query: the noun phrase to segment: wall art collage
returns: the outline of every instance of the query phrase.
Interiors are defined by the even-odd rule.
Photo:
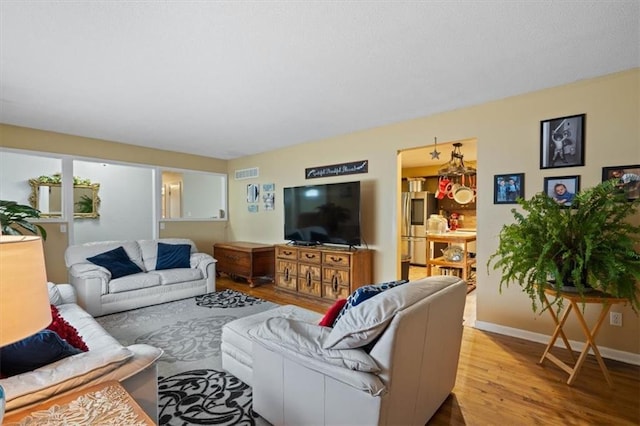
[[[575,115],[544,120],[540,122],[540,169],[551,169],[581,166],[585,166],[585,124],[586,114]],[[602,168],[602,182],[616,178],[616,184],[620,191],[623,191],[627,200],[631,201],[640,198],[640,164],[632,165],[609,166]],[[517,198],[525,198],[524,189],[525,173],[503,173],[494,175],[494,204],[517,204]],[[569,175],[567,176],[550,176],[544,177],[542,191],[561,205],[569,207],[576,193],[580,191],[580,175]]]
[[[262,204],[262,210],[267,211],[271,211],[275,210],[275,184],[273,183],[263,184],[256,183],[252,184],[247,184],[246,189],[246,198],[248,205],[248,211],[252,213],[256,213],[260,211],[260,207]]]

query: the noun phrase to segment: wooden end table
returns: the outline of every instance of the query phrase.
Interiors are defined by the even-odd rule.
[[[216,267],[217,273],[225,273],[231,277],[239,276],[246,279],[251,287],[255,287],[258,278],[268,277],[272,282],[274,278],[275,262],[275,249],[274,245],[239,241],[235,242],[215,243],[213,249],[214,258],[218,261]]]
[[[88,426],[105,424],[136,426],[157,425],[117,381],[108,381],[69,394],[51,399],[29,409],[19,411],[4,418],[3,426],[30,424],[52,425],[57,424],[71,424],[79,426],[84,425]]]
[[[609,386],[613,388],[613,383],[606,366],[600,354],[595,340],[602,324],[613,304],[626,303],[625,298],[619,298],[597,291],[590,292],[583,297],[576,293],[562,291],[558,292],[550,288],[546,288],[543,297],[546,306],[556,325],[555,330],[538,364],[542,364],[546,358],[569,374],[567,384],[572,386],[591,348]],[[573,311],[587,339],[586,343],[576,362],[576,359],[570,344],[563,330],[564,326],[569,315]],[[601,310],[597,320],[591,329],[590,329],[578,304],[601,304]],[[549,352],[559,337],[561,337],[574,363],[573,368]],[[570,303],[559,319],[550,304],[547,295],[562,297]]]

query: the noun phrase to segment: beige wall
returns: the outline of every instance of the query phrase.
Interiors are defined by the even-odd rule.
[[[515,285],[498,293],[499,274],[495,271],[488,274],[484,266],[488,257],[497,247],[497,236],[502,225],[512,220],[511,205],[493,205],[492,186],[494,174],[525,172],[526,197],[542,190],[543,178],[549,176],[580,175],[583,189],[601,181],[601,167],[640,163],[639,90],[640,70],[629,71],[432,116],[381,127],[230,161],[229,170],[260,167],[260,178],[229,182],[230,216],[230,239],[266,242],[283,242],[282,187],[353,180],[362,180],[365,189],[363,196],[365,207],[363,211],[364,236],[370,247],[375,249],[375,280],[382,281],[399,277],[398,224],[400,176],[397,155],[399,150],[421,146],[435,137],[446,142],[477,137],[479,194],[477,216],[478,238],[478,267],[477,312],[478,324],[484,328],[532,338],[552,334],[553,326],[547,312],[540,316],[532,313],[529,298]],[[586,165],[581,167],[539,170],[540,120],[582,113],[586,113],[585,150]],[[613,309],[623,313],[623,327],[603,326],[597,341],[603,346],[611,349],[610,354],[640,360],[640,318],[630,308],[617,305]],[[276,183],[276,207],[274,211],[247,212],[244,187],[246,183]],[[367,159],[370,171],[366,174],[305,180],[304,168]],[[576,321],[572,318],[568,322],[569,338],[584,342],[584,337]],[[592,322],[600,306],[586,306],[586,317]]]
[[[629,71],[450,112],[376,128],[235,160],[228,162],[229,184],[229,222],[207,223],[168,223],[161,236],[186,236],[198,241],[199,249],[208,251],[216,238],[275,243],[283,241],[282,187],[353,180],[363,181],[363,226],[366,243],[375,250],[375,280],[380,281],[399,277],[398,245],[400,174],[398,150],[422,146],[435,137],[445,141],[478,138],[478,266],[477,309],[478,324],[487,329],[533,338],[551,334],[553,326],[547,314],[537,315],[531,312],[529,299],[515,286],[498,293],[498,272],[487,273],[484,266],[488,257],[497,246],[497,236],[502,225],[512,220],[509,205],[492,205],[493,174],[525,172],[527,197],[542,189],[543,178],[547,176],[580,175],[582,188],[599,183],[602,167],[640,163],[640,89],[640,69]],[[184,168],[222,172],[227,171],[227,163],[219,160],[136,147],[110,142],[0,125],[1,146]],[[582,113],[586,113],[586,167],[539,170],[539,129],[541,120]],[[628,307],[615,306],[623,315],[623,327],[603,326],[597,341],[613,356],[637,362],[640,357],[640,318]],[[370,173],[341,177],[304,180],[304,168],[367,159]],[[276,183],[276,208],[272,211],[247,212],[246,189],[248,183]],[[234,181],[233,170],[259,166],[260,178]],[[58,236],[52,235],[45,245],[46,256],[59,257],[62,248]],[[569,319],[569,339],[585,341],[575,320]],[[587,319],[593,321],[598,307],[586,306]]]
[[[227,173],[227,162],[224,160],[135,146],[102,140],[62,134],[0,124],[0,146],[10,148],[70,155],[83,158],[101,159],[131,163],[222,173]],[[165,229],[158,230],[161,237],[180,237],[192,239],[200,251],[212,253],[212,246],[214,242],[226,241],[227,221],[170,221],[164,223]],[[48,279],[54,282],[64,282],[68,281],[64,258],[64,252],[68,244],[67,234],[60,232],[60,225],[67,222],[60,221],[55,223],[42,223],[49,235],[44,245]]]

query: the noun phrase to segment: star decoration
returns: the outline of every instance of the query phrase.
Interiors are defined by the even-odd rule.
[[[432,161],[434,159],[439,159],[440,152],[437,151],[437,137],[434,137],[434,150],[431,152],[430,153]]]

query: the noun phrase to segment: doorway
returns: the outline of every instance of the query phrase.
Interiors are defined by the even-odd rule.
[[[401,151],[398,153],[401,166],[400,181],[401,192],[399,196],[401,206],[407,205],[401,200],[412,197],[408,194],[416,188],[415,181],[420,180],[421,192],[430,193],[432,198],[437,191],[441,178],[439,173],[449,166],[460,153],[465,166],[477,170],[477,140],[473,138],[464,140],[433,144]],[[411,281],[428,275],[425,263],[426,254],[420,253],[420,256],[411,256],[416,247],[426,247],[426,241],[422,246],[416,245],[414,240],[426,240],[426,232],[422,235],[407,235],[407,227],[399,226],[398,242],[399,258],[401,262],[400,269]],[[476,228],[476,199],[463,205],[458,203],[452,198],[446,196],[442,198],[435,197],[436,204],[430,213],[440,214],[446,218],[449,224],[453,223],[465,231],[474,232]],[[474,326],[476,316],[475,267],[472,267],[468,275],[468,291],[464,317],[466,325]],[[431,275],[443,275],[454,274],[460,272],[455,268],[449,268],[432,265]],[[410,209],[406,207],[401,207],[400,215],[402,223],[411,223]],[[444,247],[436,247],[431,242],[430,253],[439,253]],[[468,248],[469,252],[474,256],[477,245],[473,241]]]

